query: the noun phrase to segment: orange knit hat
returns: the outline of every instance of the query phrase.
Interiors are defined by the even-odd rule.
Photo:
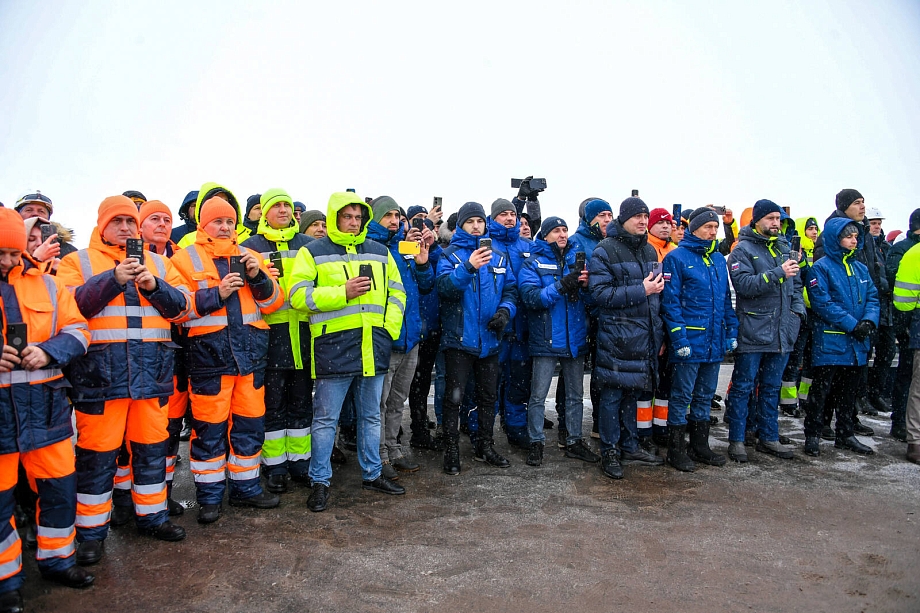
[[[212,221],[219,218],[231,218],[237,221],[237,213],[233,206],[223,199],[219,197],[215,196],[204,202],[199,213],[199,227],[203,227]]]
[[[132,200],[125,196],[119,195],[109,197],[102,201],[98,209],[97,226],[101,234],[110,221],[117,216],[132,216],[139,227],[138,209]]]
[[[27,245],[27,239],[23,220],[19,213],[12,209],[4,208],[0,208],[0,248],[9,249],[16,249],[22,251],[26,251]]]
[[[146,218],[155,213],[160,213],[169,216],[170,220],[172,219],[173,215],[169,208],[162,202],[158,200],[151,200],[144,203],[141,207],[139,213],[139,220],[141,225],[146,219]]]

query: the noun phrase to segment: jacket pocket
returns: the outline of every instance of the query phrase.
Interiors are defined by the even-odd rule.
[[[739,344],[758,345],[770,345],[779,339],[775,339],[775,311],[765,313],[745,312],[739,318]]]
[[[23,312],[23,320],[29,324],[30,341],[33,342],[49,338],[55,335],[55,330],[52,330],[52,323],[54,315],[54,308],[50,302],[39,302],[35,303],[31,302],[20,301],[20,307]]]
[[[75,387],[92,388],[105,388],[111,386],[111,348],[109,343],[90,344],[86,355],[76,360],[71,364],[70,373],[71,382]]]
[[[816,340],[820,352],[830,355],[841,355],[846,353],[849,344],[847,334],[841,331],[822,329]]]

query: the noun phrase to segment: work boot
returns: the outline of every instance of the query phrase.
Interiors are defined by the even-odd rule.
[[[329,497],[329,488],[327,485],[320,483],[314,483],[312,487],[312,492],[307,501],[307,507],[312,512],[321,512],[326,509]]]
[[[473,460],[483,462],[496,467],[502,468],[506,468],[510,466],[510,462],[505,458],[495,451],[492,441],[483,439],[477,441]]]
[[[820,438],[827,441],[835,441],[836,437],[834,430],[828,425],[823,426],[821,431]]]
[[[390,495],[401,495],[405,494],[405,488],[388,479],[381,474],[377,479],[370,481],[362,481],[362,488],[368,490],[374,491]]]
[[[167,502],[168,512],[168,516],[175,517],[183,515],[185,510],[183,506],[179,503],[175,501],[168,497]]]
[[[819,437],[815,436],[806,436],[804,448],[803,450],[805,454],[814,457],[820,456]]]
[[[134,510],[133,506],[127,506],[113,505],[110,521],[111,526],[115,527],[119,527],[127,524],[134,519]]]
[[[907,442],[907,433],[905,425],[892,425],[890,432],[890,436],[895,439],[902,442]]]
[[[449,475],[458,475],[461,471],[461,465],[459,451],[459,444],[457,440],[447,438],[444,452],[443,467],[444,472]]]
[[[862,424],[858,419],[854,420],[853,432],[858,435],[870,437],[874,435],[874,430],[871,428]]]
[[[675,425],[668,425],[668,442],[667,463],[676,469],[683,472],[695,472],[695,465],[686,452],[686,441],[684,437],[686,425],[677,426]]]
[[[709,446],[709,440],[710,426],[709,422],[703,421],[699,422],[689,421],[687,425],[687,429],[689,433],[689,444],[687,450],[687,454],[691,460],[713,466],[722,466],[726,464],[726,459],[723,455],[714,453]]]
[[[856,398],[856,405],[860,413],[869,416],[877,416],[878,412],[869,402],[866,398]]]
[[[783,445],[778,441],[766,441],[759,439],[755,449],[760,452],[769,454],[781,459],[789,459],[793,458],[793,452]]]
[[[711,401],[711,411],[720,411],[722,408],[718,401],[714,397]]]
[[[870,398],[868,402],[870,405],[880,413],[888,413],[892,412],[892,408],[889,402],[883,398],[879,396],[880,397]]]
[[[269,474],[266,479],[266,490],[272,493],[279,494],[287,491],[287,482],[285,474]]]
[[[549,429],[553,429],[554,425],[554,422],[553,422],[545,417],[544,416],[544,420],[543,429],[545,430]]]
[[[275,508],[280,505],[280,497],[269,492],[263,491],[258,494],[245,498],[238,498],[231,496],[229,502],[231,506],[252,507],[250,508],[268,509]]]
[[[568,430],[561,423],[557,431],[557,446],[561,449],[565,449],[567,445]]]
[[[843,438],[837,438],[834,443],[835,448],[849,450],[861,455],[874,455],[874,450],[868,446],[860,442],[856,437],[851,435],[851,436]]]
[[[73,565],[63,570],[52,572],[42,572],[43,579],[54,582],[67,587],[78,589],[84,589],[90,587],[94,581],[94,575],[80,566]]]
[[[192,430],[191,420],[185,417],[183,420],[182,428],[179,435],[179,441],[189,441],[191,436]]]
[[[710,425],[717,425],[719,422],[719,418],[713,415],[710,415],[709,422]]]
[[[442,450],[443,446],[440,441],[432,438],[430,431],[425,429],[420,432],[413,434],[410,440],[410,447],[414,449],[423,449],[437,451]]]
[[[25,610],[22,596],[20,590],[13,590],[0,594],[0,613],[23,613]]]
[[[357,451],[357,426],[341,426],[339,433],[339,444],[345,449],[351,451]]]
[[[659,456],[651,454],[639,446],[635,451],[629,451],[621,450],[620,459],[621,465],[658,466],[664,464],[664,460]]]
[[[654,441],[652,436],[639,436],[638,439],[640,447],[645,450],[654,455],[658,454],[659,449]]]
[[[581,438],[574,443],[566,447],[565,454],[566,457],[580,460],[589,463],[595,463],[600,460],[600,456],[593,452],[593,450]]]
[[[162,541],[173,542],[183,540],[186,536],[186,531],[180,526],[174,524],[169,521],[166,521],[154,527],[142,527],[138,526],[138,533],[145,536],[150,536]]]
[[[392,466],[398,471],[403,472],[415,472],[420,469],[420,465],[406,456],[402,456],[391,461]]]
[[[205,504],[200,506],[197,521],[200,524],[208,524],[216,522],[220,517],[222,513],[222,508],[221,504]]]
[[[84,566],[92,565],[97,563],[102,559],[104,551],[104,540],[88,540],[77,543],[76,560],[77,564]]]
[[[330,461],[332,464],[343,465],[347,463],[347,457],[345,453],[338,446],[334,445],[331,454]]]
[[[736,462],[745,463],[748,461],[748,456],[746,451],[745,444],[741,441],[730,441],[727,454],[730,459]]]
[[[612,479],[618,480],[623,478],[623,470],[618,457],[616,449],[611,449],[603,452],[600,466],[603,474]]]
[[[526,460],[526,465],[537,467],[542,465],[544,447],[544,443],[540,442],[531,442],[528,456]]]
[[[907,461],[917,464],[920,464],[920,443],[908,443],[907,448],[906,457]]]
[[[399,479],[399,475],[393,466],[387,461],[382,463],[381,474],[388,479],[392,481],[395,481]]]

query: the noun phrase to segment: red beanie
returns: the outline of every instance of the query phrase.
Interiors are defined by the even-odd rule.
[[[138,208],[131,199],[122,195],[108,197],[103,200],[98,209],[97,225],[100,235],[112,219],[117,216],[128,216],[132,217],[139,227]]]
[[[650,228],[660,221],[665,220],[669,222],[669,223],[673,221],[672,214],[663,208],[655,208],[650,212],[649,216],[648,227]]]
[[[155,213],[160,213],[169,216],[170,220],[172,219],[173,215],[169,208],[162,202],[158,200],[151,200],[144,203],[141,207],[139,213],[139,218],[141,225],[146,219],[146,218]]]
[[[199,227],[203,227],[212,221],[219,218],[231,218],[238,222],[236,209],[225,200],[219,197],[214,196],[202,204],[199,214]]]
[[[27,245],[27,239],[24,222],[19,213],[12,209],[4,208],[0,208],[0,248],[9,249],[16,249],[22,251],[26,251]]]

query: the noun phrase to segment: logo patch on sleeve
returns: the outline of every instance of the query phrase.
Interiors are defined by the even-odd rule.
[[[818,279],[816,278],[814,278],[809,281],[809,287],[816,287],[818,284]]]
[[[671,279],[671,273],[670,273],[664,272],[666,273],[662,273],[663,281],[665,282],[669,282]]]
[[[738,263],[732,263],[731,266],[731,270],[734,271],[739,269],[740,268],[740,264]]]

